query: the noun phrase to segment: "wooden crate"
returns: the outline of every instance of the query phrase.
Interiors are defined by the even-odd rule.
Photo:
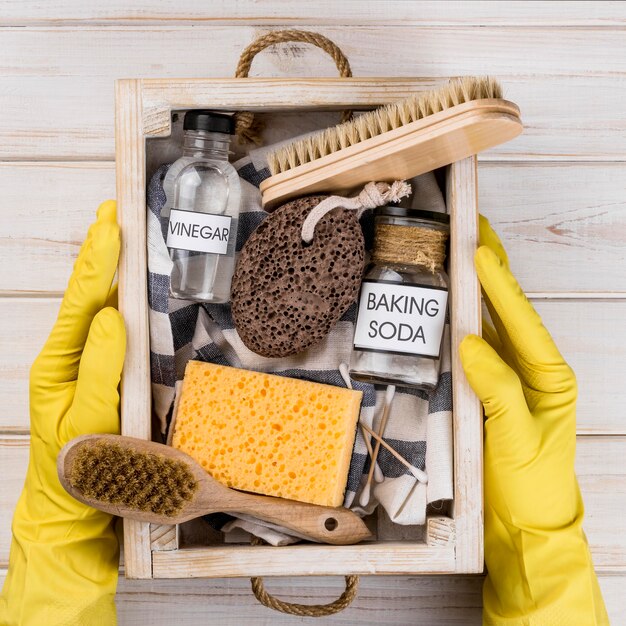
[[[449,515],[430,516],[423,531],[412,535],[399,526],[397,539],[342,547],[312,544],[280,547],[217,544],[183,545],[181,528],[146,524],[124,520],[125,573],[128,578],[167,578],[308,575],[467,573],[483,571],[482,470],[482,410],[463,373],[458,354],[459,341],[468,333],[481,334],[480,292],[472,261],[478,235],[476,160],[474,156],[447,167],[446,195],[451,224],[449,264],[451,312],[454,450],[454,499]],[[119,271],[119,305],[127,325],[128,345],[122,383],[121,413],[123,435],[150,439],[151,435],[151,404],[147,283],[146,218],[146,140],[170,136],[172,112],[198,108],[263,111],[365,109],[400,99],[432,86],[431,80],[374,78],[358,79],[199,79],[181,80],[137,79],[119,80],[116,84],[116,160],[118,213],[122,231],[122,248]]]

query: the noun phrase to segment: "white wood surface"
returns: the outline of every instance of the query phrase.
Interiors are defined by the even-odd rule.
[[[516,140],[485,153],[484,158],[615,159],[626,160],[626,147],[619,131],[626,127],[626,110],[620,105],[626,97],[626,41],[620,28],[559,28],[557,37],[550,28],[484,27],[353,26],[347,27],[306,25],[335,40],[349,58],[355,76],[418,76],[438,78],[464,74],[495,74],[505,82],[505,96],[520,105],[527,130]],[[113,158],[113,80],[122,77],[231,77],[241,50],[268,27],[217,25],[170,25],[162,26],[93,26],[5,28],[3,32],[3,70],[0,80],[0,103],[5,114],[0,119],[0,159]],[[322,50],[303,45],[265,50],[254,62],[250,76],[336,76],[334,64]],[[46,101],[46,115],[30,114]]]
[[[538,1],[510,1],[506,9],[497,11],[487,2],[461,0],[456,2],[389,0],[359,0],[356,9],[354,0],[338,3],[331,0],[323,0],[313,3],[295,3],[291,0],[272,0],[268,2],[231,2],[223,0],[199,3],[195,0],[179,0],[175,6],[165,0],[135,0],[132,5],[123,0],[111,0],[106,3],[87,3],[82,0],[55,0],[53,11],[39,0],[15,0],[4,2],[4,9],[0,19],[0,25],[22,26],[26,25],[107,24],[200,23],[207,21],[212,23],[288,25],[339,23],[353,26],[363,24],[449,26],[517,25],[564,26],[620,26],[626,23],[623,11],[617,2],[598,1],[589,4],[572,1],[553,3]]]
[[[626,273],[622,270],[626,259],[623,233],[626,229],[626,165],[622,163],[522,162],[481,162],[479,180],[479,207],[506,241],[507,248],[515,273],[527,292],[578,293],[618,292],[626,298]],[[100,201],[115,196],[114,163],[107,161],[0,162],[0,187],[3,191],[2,204],[12,209],[2,215],[12,227],[0,229],[0,267],[19,267],[20,281],[16,282],[12,272],[0,272],[0,293],[49,292],[62,293],[83,237]],[[67,194],[65,190],[81,188],[81,194]]]
[[[199,626],[210,623],[221,626],[264,625],[292,626],[298,624],[308,624],[310,620],[287,616],[259,606],[251,593],[249,581],[244,579],[149,581],[124,580],[121,576],[116,601],[120,626],[168,626],[172,625]],[[408,577],[388,576],[384,577],[361,577],[358,597],[350,608],[332,618],[318,623],[369,626],[409,626],[481,626],[482,576],[466,576],[444,577],[438,576]],[[331,601],[337,596],[344,582],[341,577],[266,578],[267,589],[282,599],[293,602]],[[616,617],[626,615],[626,596],[623,592],[626,577],[601,575],[599,579],[606,605],[614,626],[621,626]],[[0,586],[4,581],[6,571],[0,571]]]
[[[223,579],[219,581],[192,580],[168,582],[166,586],[159,580],[147,584],[148,591],[143,591],[138,582],[123,581],[117,599],[121,626],[143,626],[147,623],[159,626],[173,623],[198,626],[209,621],[224,626],[291,624],[308,624],[311,620],[283,615],[259,606],[251,595],[248,581],[237,579]],[[324,620],[322,624],[337,624],[367,626],[393,625],[446,626],[479,626],[481,622],[481,577],[365,577],[361,578],[359,595],[352,606],[344,612]],[[334,577],[315,579],[305,577],[301,579],[266,579],[267,589],[282,599],[308,603],[334,600],[344,581],[340,578]],[[600,582],[609,614],[614,617],[612,624],[619,626],[618,616],[626,614],[626,604],[623,588],[626,578],[620,577],[601,577]]]
[[[626,404],[626,386],[623,382],[626,346],[626,294],[623,299],[544,299],[533,301],[564,355],[577,374],[579,389],[577,428],[579,434],[626,434],[624,411]],[[0,432],[23,433],[28,432],[28,374],[30,365],[45,340],[56,316],[60,299],[47,297],[20,297],[0,298],[0,347],[0,396],[6,400],[0,405]],[[23,323],[26,318],[30,320],[28,327]]]
[[[626,470],[622,461],[626,452],[626,438],[613,438],[608,446],[602,437],[583,437],[579,439],[577,468],[587,512],[585,527],[607,605],[616,625],[626,606],[623,588],[626,583],[626,547],[623,540],[626,528],[623,512],[626,507]],[[213,619],[216,623],[237,625],[243,623],[260,624],[281,623],[281,617],[267,612],[249,595],[248,580],[128,581],[121,579],[118,601],[122,624],[171,624],[174,616],[182,612],[176,623],[183,626],[200,624]],[[391,624],[418,624],[426,626],[438,626],[442,624],[479,624],[480,588],[482,577],[365,577],[354,607],[334,618],[333,622],[351,624],[362,621],[366,624],[383,624],[383,615],[388,616]],[[0,437],[0,451],[5,479],[0,485],[0,519],[9,520],[20,489],[28,460],[28,442],[25,437]],[[295,601],[313,602],[316,598],[329,599],[341,583],[341,578],[285,578],[269,582],[268,586],[280,596]],[[0,568],[6,568],[9,543],[9,528],[6,524],[0,536]],[[301,623],[292,618],[283,617],[284,623]]]
[[[624,459],[626,452],[626,360],[626,275],[624,271],[626,232],[626,36],[626,4],[617,2],[352,2],[269,0],[262,2],[137,1],[97,3],[78,0],[0,0],[0,107],[0,186],[3,204],[0,223],[0,399],[0,467],[6,479],[0,483],[0,566],[6,567],[11,512],[21,488],[27,460],[27,377],[29,365],[50,328],[77,249],[99,201],[114,194],[113,133],[113,79],[128,76],[230,76],[240,49],[265,30],[293,25],[323,32],[346,50],[356,76],[421,76],[436,78],[467,73],[494,73],[503,80],[507,96],[519,104],[527,130],[519,139],[482,157],[479,166],[479,205],[501,234],[523,287],[538,296],[537,307],[576,372],[580,388],[578,467],[587,510],[586,526],[612,623],[624,623],[626,570]],[[120,624],[229,624],[302,623],[257,605],[245,580],[121,581],[118,597]],[[480,624],[480,577],[367,577],[355,606],[327,623]],[[317,49],[298,45],[263,53],[251,68],[253,76],[334,75],[333,64]],[[283,598],[309,600],[333,597],[341,579],[272,580],[267,586]]]
[[[626,437],[579,436],[578,442],[576,467],[586,507],[585,528],[597,570],[605,574],[615,574],[626,575],[626,544],[623,538],[626,533],[626,465],[622,462],[626,455]],[[12,512],[20,492],[28,461],[28,437],[21,435],[1,435],[0,440],[0,456],[2,460],[3,480],[0,484],[0,518],[7,523],[11,518]],[[179,576],[187,576],[188,559],[163,552],[155,560],[155,577],[162,577],[162,563],[175,562]],[[7,566],[10,541],[10,526],[5,522],[0,533],[0,568]],[[400,552],[385,566],[387,573],[393,572],[396,566],[403,563],[403,556]],[[269,558],[265,571],[278,576],[276,559]],[[304,572],[308,566],[306,551],[304,550],[301,566]],[[448,557],[444,550],[438,563],[445,564]],[[325,565],[329,568],[341,566],[329,559]],[[374,545],[373,560],[378,559],[376,550],[382,547]],[[245,556],[239,561],[242,568],[246,566]],[[215,549],[216,558],[220,559],[220,549]]]

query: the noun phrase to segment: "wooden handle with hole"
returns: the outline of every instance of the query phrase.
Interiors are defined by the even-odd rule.
[[[250,494],[231,490],[227,502],[222,501],[220,512],[249,515],[286,529],[301,537],[328,544],[343,545],[353,544],[371,538],[371,534],[361,519],[350,510],[342,507],[327,507],[279,498]]]
[[[371,534],[364,522],[354,512],[342,507],[327,507],[284,499],[247,493],[228,488],[216,480],[190,456],[175,448],[154,442],[116,435],[83,435],[72,440],[61,451],[57,459],[57,470],[61,484],[74,498],[88,505],[111,514],[139,521],[160,524],[178,524],[211,513],[239,513],[259,518],[274,525],[283,527],[305,539],[337,545],[352,544],[371,538]],[[101,442],[111,444],[139,453],[154,455],[184,463],[198,483],[198,487],[191,500],[187,501],[175,515],[168,516],[134,508],[123,504],[115,504],[86,496],[71,483],[72,468],[80,448]],[[157,475],[152,480],[159,480]]]

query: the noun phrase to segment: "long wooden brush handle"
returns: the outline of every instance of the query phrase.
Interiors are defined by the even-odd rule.
[[[289,530],[301,537],[328,544],[345,545],[358,542],[371,537],[360,518],[350,510],[342,507],[325,507],[284,499],[238,492],[233,492],[227,503],[223,501],[219,507],[220,512],[249,515]]]
[[[261,51],[274,44],[292,42],[302,42],[317,46],[329,54],[334,60],[341,77],[346,78],[352,77],[352,72],[347,58],[338,46],[329,39],[318,33],[294,29],[274,31],[258,38],[242,51],[235,74],[235,78],[247,78],[254,58]],[[242,111],[235,114],[236,124],[236,134],[241,144],[247,141],[260,145],[261,141],[260,133],[262,128],[256,123],[252,112]],[[352,116],[352,111],[344,109],[341,122],[348,121]]]
[[[278,498],[252,494],[231,489],[212,478],[203,467],[187,454],[175,448],[149,441],[115,435],[84,435],[70,441],[60,452],[57,459],[57,469],[61,485],[76,499],[95,508],[121,517],[158,524],[178,524],[210,513],[223,512],[247,514],[286,528],[295,534],[321,542],[340,545],[355,543],[370,538],[371,534],[364,522],[354,513],[347,509],[320,506]],[[135,493],[120,497],[117,478],[123,480],[137,463],[141,466],[148,484],[161,485],[164,476],[171,476],[171,469],[167,464],[168,460],[187,467],[189,474],[184,480],[197,482],[192,497],[185,498],[179,507],[168,515],[164,512],[155,512],[149,503],[138,504],[135,500]],[[86,495],[79,484],[74,485],[71,478],[78,454],[86,445],[87,457],[106,453],[107,448],[119,450],[127,457],[135,456],[129,467],[120,469],[120,473],[112,483],[110,475],[97,476],[102,494],[97,497]]]

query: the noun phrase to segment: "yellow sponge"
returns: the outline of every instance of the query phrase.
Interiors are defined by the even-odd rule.
[[[174,427],[173,446],[184,451],[195,459],[216,479],[232,488],[328,506],[338,506],[342,504],[363,393],[332,386],[190,360],[187,366]]]

